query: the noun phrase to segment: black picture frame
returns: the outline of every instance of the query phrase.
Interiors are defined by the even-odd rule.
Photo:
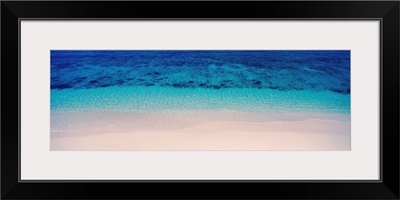
[[[118,1],[1,1],[1,90],[1,195],[1,199],[161,199],[257,199],[399,199],[399,51],[399,13],[400,3],[396,1],[280,1],[257,1],[251,2],[227,1],[213,2],[209,1],[197,2],[186,2],[180,1],[170,2],[162,1],[158,2]],[[337,20],[360,19],[379,19],[381,23],[381,119],[381,181],[375,181],[213,181],[118,181],[114,182],[90,181],[57,181],[49,182],[19,181],[19,166],[20,98],[19,52],[20,48],[19,33],[20,19],[166,19],[174,19],[206,20],[221,19],[333,19]]]

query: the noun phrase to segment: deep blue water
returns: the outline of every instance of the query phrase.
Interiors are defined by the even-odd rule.
[[[51,104],[52,110],[63,109],[139,109],[175,109],[182,108],[213,109],[217,108],[230,109],[267,110],[273,108],[286,111],[341,112],[350,113],[350,51],[309,51],[289,50],[241,51],[237,50],[227,51],[223,50],[197,51],[158,50],[124,51],[73,51],[51,50]]]
[[[319,90],[326,90],[346,94],[350,94],[350,51],[51,51],[51,89],[78,88],[91,88],[115,86],[155,86],[181,88],[210,88],[214,89],[229,88],[267,88],[279,90],[302,90],[306,89]]]

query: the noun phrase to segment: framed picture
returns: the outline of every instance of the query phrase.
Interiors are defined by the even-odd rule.
[[[246,2],[142,2],[131,1],[111,2],[102,1],[77,2],[2,1],[1,6],[2,14],[2,91],[1,174],[1,197],[7,199],[159,198],[197,198],[352,199],[399,199],[399,1],[335,2],[331,1],[279,2],[268,1]],[[151,190],[166,189],[165,193],[147,193]]]

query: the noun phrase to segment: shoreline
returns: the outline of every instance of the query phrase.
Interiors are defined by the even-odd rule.
[[[246,118],[254,114],[235,111],[203,111],[199,114],[191,112],[170,112],[164,115],[155,113],[145,115],[130,112],[122,113],[115,112],[75,113],[60,113],[56,118],[53,113],[52,120],[59,118],[60,122],[52,125],[50,141],[50,150],[59,151],[112,150],[137,150],[141,151],[176,150],[283,150],[351,150],[351,123],[344,121],[331,121],[324,119],[315,119],[300,121],[251,121],[259,117],[274,116],[270,113],[255,113],[260,115],[253,118]],[[277,118],[289,115],[275,113]],[[301,113],[294,113],[295,117],[301,117]],[[56,129],[56,125],[66,127]],[[333,114],[324,114],[328,116]]]

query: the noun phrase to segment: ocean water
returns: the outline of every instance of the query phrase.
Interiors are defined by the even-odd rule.
[[[243,51],[235,50],[203,50],[199,51],[177,50],[94,51],[90,50],[73,51],[67,50],[51,50],[51,112],[108,111],[162,112],[188,110],[231,110],[251,112],[278,113],[319,113],[350,114],[350,51],[345,50],[341,51],[319,50],[312,51],[288,50]]]

